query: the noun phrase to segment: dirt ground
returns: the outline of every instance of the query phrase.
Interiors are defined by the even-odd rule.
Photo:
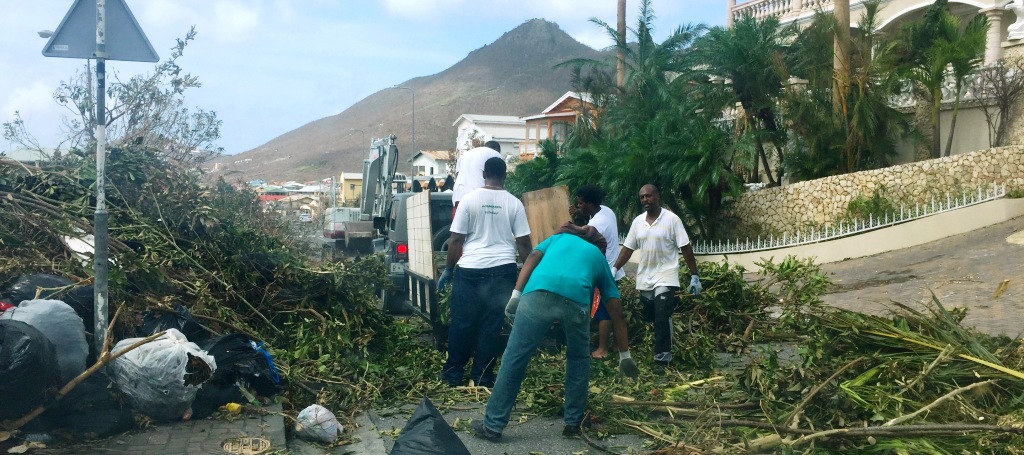
[[[1003,334],[1012,337],[1021,336],[1024,327],[1024,216],[1003,223],[919,246],[863,258],[821,265],[833,283],[831,292],[823,298],[827,304],[867,313],[880,314],[885,312],[890,302],[897,302],[916,308],[932,301],[932,292],[946,308],[966,307],[968,312],[963,324],[993,335]]]

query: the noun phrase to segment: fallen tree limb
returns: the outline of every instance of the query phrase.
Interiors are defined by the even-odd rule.
[[[658,407],[664,406],[677,407],[702,407],[728,409],[759,409],[759,404],[757,403],[713,404],[694,402],[672,402],[650,401],[630,401],[615,399],[606,403],[610,405],[623,406]]]
[[[798,438],[787,445],[798,446],[819,439],[827,437],[841,437],[845,438],[875,436],[913,437],[918,436],[949,435],[957,435],[969,432],[990,432],[1009,433],[1024,435],[1024,428],[1018,428],[996,425],[951,423],[953,424],[922,424],[918,425],[882,426],[855,428],[846,428],[826,430]]]
[[[848,363],[834,372],[831,376],[818,385],[807,394],[804,398],[794,409],[784,424],[787,427],[795,427],[800,415],[804,409],[810,402],[821,390],[835,379],[846,370],[854,366],[866,358],[862,356]]]
[[[961,387],[949,392],[935,400],[931,403],[923,407],[912,413],[897,417],[883,424],[882,427],[894,426],[911,419],[938,406],[940,404],[962,393],[970,390],[974,388],[994,383],[997,380],[986,380]]]

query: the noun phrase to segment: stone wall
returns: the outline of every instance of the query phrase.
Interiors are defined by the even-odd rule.
[[[1024,187],[1024,144],[1010,146],[911,163],[880,169],[829,177],[746,193],[730,209],[730,215],[739,219],[744,225],[757,227],[764,233],[791,233],[808,226],[831,225],[846,214],[849,202],[860,196],[870,198],[877,192],[893,202],[912,205],[916,202],[924,203],[935,197],[945,198],[947,193],[976,192],[979,187],[1006,184],[1007,191]]]

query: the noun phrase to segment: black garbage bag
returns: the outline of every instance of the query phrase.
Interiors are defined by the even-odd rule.
[[[210,333],[194,319],[190,312],[184,307],[176,302],[173,306],[173,311],[153,310],[148,310],[143,313],[143,317],[142,336],[149,336],[168,329],[175,329],[182,333],[188,340],[194,343],[198,343],[206,340],[210,337]]]
[[[67,432],[75,439],[94,439],[103,438],[129,431],[137,426],[130,407],[116,399],[115,387],[111,379],[102,371],[98,371],[84,380],[68,393],[54,408],[47,411],[44,415],[51,424]]]
[[[390,453],[394,455],[469,455],[469,451],[433,405],[429,399],[424,397],[414,413],[407,422]]]
[[[78,286],[63,294],[58,298],[70,306],[82,319],[85,324],[88,333],[93,332],[95,308],[94,303],[94,288],[91,284],[86,286]]]
[[[192,406],[193,410],[193,418],[204,418],[210,415],[223,405],[232,402],[244,402],[239,386],[252,387],[259,396],[272,397],[280,391],[279,377],[267,353],[258,345],[242,334],[230,334],[198,343],[199,347],[215,358],[217,368],[210,380],[205,383],[197,394]]]
[[[20,418],[53,396],[60,386],[60,374],[53,345],[41,332],[24,322],[4,319],[0,321],[0,399],[3,403],[0,407],[0,421]]]
[[[65,287],[74,284],[71,280],[63,277],[47,274],[32,274],[30,275],[22,275],[9,284],[6,288],[0,291],[0,299],[5,300],[14,305],[16,305],[22,301],[36,299],[36,292],[40,289],[44,289],[37,298],[42,299],[47,299],[52,297],[55,292],[51,289]]]

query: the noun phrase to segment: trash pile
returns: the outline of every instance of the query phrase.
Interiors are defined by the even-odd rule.
[[[280,379],[272,359],[262,346],[241,333],[213,337],[207,330],[194,330],[199,326],[183,307],[177,305],[175,313],[146,314],[141,337],[125,338],[117,342],[106,357],[94,351],[86,336],[86,317],[92,318],[92,286],[77,286],[70,280],[52,275],[23,275],[0,291],[0,298],[5,308],[0,314],[0,396],[4,397],[4,406],[0,406],[0,421],[14,421],[7,428],[38,435],[57,431],[76,439],[101,438],[133,429],[137,423],[133,413],[138,413],[156,421],[186,420],[207,417],[227,403],[258,402],[258,397],[269,399],[280,391]],[[73,304],[54,298],[57,291],[69,296]],[[25,438],[49,440],[48,436]]]

